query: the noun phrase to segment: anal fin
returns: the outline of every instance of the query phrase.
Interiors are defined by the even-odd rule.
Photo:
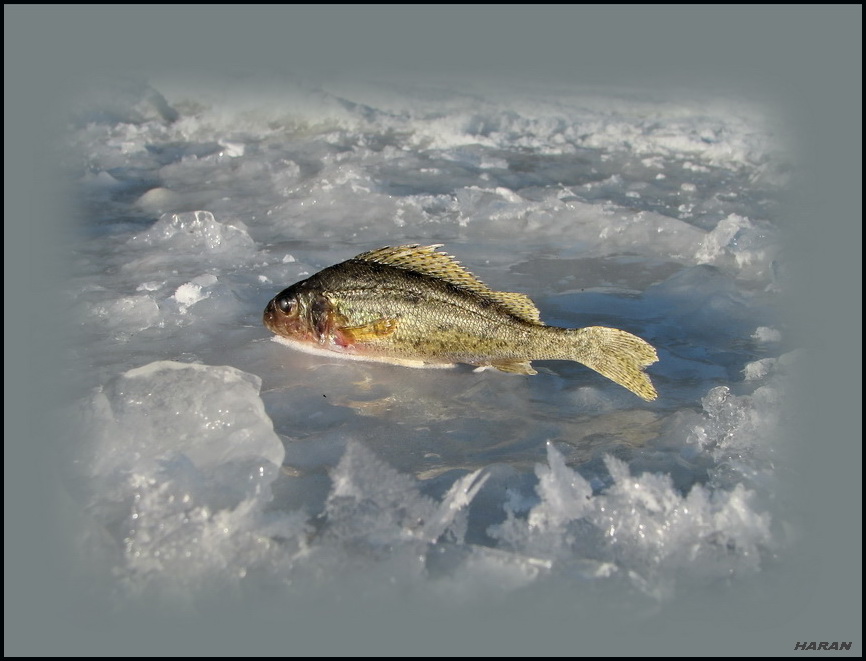
[[[529,361],[496,361],[490,363],[492,367],[504,372],[529,375],[537,374],[536,370],[533,369]]]

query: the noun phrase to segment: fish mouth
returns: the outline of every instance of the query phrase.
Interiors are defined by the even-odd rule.
[[[289,326],[289,318],[285,315],[280,313],[276,307],[275,300],[271,300],[266,307],[263,314],[263,323],[266,328],[277,335],[288,337],[292,337]]]
[[[278,333],[275,316],[274,307],[273,301],[271,301],[265,309],[263,315],[263,323],[266,328],[272,332]]]

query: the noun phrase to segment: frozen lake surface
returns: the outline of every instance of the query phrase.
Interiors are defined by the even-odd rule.
[[[77,422],[61,466],[76,522],[76,538],[106,599],[119,605],[146,596],[194,611],[215,599],[258,599],[307,591],[422,594],[446,602],[494,599],[533,590],[574,591],[576,601],[643,612],[699,589],[724,589],[766,573],[789,546],[789,514],[775,496],[786,469],[784,405],[798,353],[778,308],[787,280],[777,223],[790,160],[764,109],[737,100],[523,84],[509,87],[427,83],[316,84],[274,76],[180,85],[167,79],[110,86],[82,97],[70,120],[64,164],[79,203],[72,269],[61,300],[76,321],[67,370],[78,391],[63,413]],[[525,293],[535,302],[545,323],[564,327],[613,326],[643,337],[657,348],[660,362],[648,368],[660,398],[648,403],[575,362],[537,362],[535,377],[459,368],[420,370],[304,354],[275,342],[260,320],[267,301],[288,285],[364,251],[401,243],[439,244],[494,290]]]

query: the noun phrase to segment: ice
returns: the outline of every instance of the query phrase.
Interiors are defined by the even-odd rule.
[[[88,306],[87,312],[89,316],[97,318],[104,324],[111,327],[126,329],[132,332],[144,330],[159,323],[161,317],[158,305],[148,295],[124,297],[102,304],[92,304]]]
[[[231,253],[237,256],[249,251],[254,245],[242,223],[231,224],[218,222],[212,213],[204,210],[179,214],[164,214],[157,223],[147,231],[130,239],[133,245],[159,246],[168,251],[184,251],[201,250],[211,254]]]
[[[257,490],[282,462],[284,452],[258,395],[261,379],[229,366],[220,367],[160,361],[127,371],[99,389],[89,399],[87,423],[91,428],[88,460],[82,463],[93,475],[110,474],[140,469],[155,470],[160,461],[174,454],[182,455],[198,470],[211,470],[229,463],[262,463],[248,476],[253,489]]]
[[[216,284],[218,280],[214,275],[204,275],[180,286],[175,292],[172,298],[176,300],[181,307],[183,313],[191,306],[209,297],[209,293],[202,293],[204,287]]]
[[[739,484],[730,492],[709,492],[698,484],[686,495],[679,493],[667,475],[651,474],[632,476],[626,463],[609,456],[605,458],[610,484],[599,494],[593,496],[593,488],[582,476],[565,465],[562,456],[551,443],[548,447],[548,465],[535,468],[540,481],[536,489],[540,502],[531,509],[525,520],[512,516],[492,533],[521,555],[547,561],[554,569],[558,563],[573,564],[583,558],[585,568],[595,565],[595,571],[607,577],[617,573],[626,576],[635,589],[648,592],[657,599],[668,596],[676,579],[688,573],[706,581],[759,571],[761,555],[769,553],[772,547],[768,515],[752,511],[749,492]]]
[[[782,338],[780,331],[776,329],[763,326],[757,328],[752,337],[758,341],[766,343],[778,342]]]
[[[120,607],[144,595],[196,611],[216,599],[255,601],[263,595],[415,594],[449,603],[470,603],[535,589],[572,590],[579,603],[670,603],[692,589],[747,580],[766,571],[767,558],[784,551],[785,514],[776,503],[790,366],[798,361],[777,309],[782,253],[776,228],[786,155],[773,139],[760,108],[732,101],[560,88],[528,94],[483,87],[332,83],[316,85],[288,76],[258,75],[220,82],[139,81],[79,102],[68,134],[69,177],[79,188],[81,229],[63,302],[74,322],[68,370],[77,385],[76,436],[63,453],[64,484],[86,540]],[[649,369],[661,397],[649,404],[577,363],[538,360],[533,378],[463,367],[424,371],[308,353],[274,341],[260,319],[267,301],[288,285],[366,250],[401,243],[439,244],[494,290],[524,292],[538,305],[544,323],[568,327],[607,325],[637,333],[657,347],[660,361]]]
[[[124,559],[117,571],[132,592],[165,592],[172,598],[210,587],[207,578],[216,577],[219,583],[238,581],[251,566],[272,560],[274,543],[263,537],[259,528],[268,524],[263,509],[271,499],[270,488],[285,453],[258,395],[261,379],[234,368],[160,361],[127,371],[100,388],[79,405],[79,416],[86,445],[70,452],[69,479],[99,523],[112,533]]]
[[[477,471],[457,480],[439,502],[420,494],[414,480],[398,473],[384,464],[358,443],[351,443],[331,475],[332,486],[325,506],[326,534],[351,553],[353,564],[365,555],[384,560],[389,564],[401,561],[394,556],[406,554],[423,557],[429,547],[444,537],[450,543],[462,544],[466,526],[466,509],[486,480]],[[424,564],[412,560],[418,572],[424,571]]]
[[[748,219],[735,214],[731,214],[719,222],[716,227],[707,236],[696,256],[698,263],[726,265],[733,259],[736,268],[728,267],[737,273],[738,277],[758,280],[773,281],[772,267],[779,254],[778,241],[774,238],[775,231],[772,227],[753,224]]]

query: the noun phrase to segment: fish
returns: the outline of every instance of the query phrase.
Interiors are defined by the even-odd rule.
[[[659,360],[654,346],[625,330],[600,326],[573,329],[548,326],[541,321],[539,308],[524,294],[491,290],[450,255],[438,250],[443,244],[426,245],[413,244],[381,247],[326,268],[278,293],[265,307],[263,325],[285,343],[302,350],[360,360],[376,361],[413,367],[450,367],[460,363],[524,375],[537,374],[531,363],[536,360],[571,360],[585,365],[649,402],[659,395],[644,369]]]

